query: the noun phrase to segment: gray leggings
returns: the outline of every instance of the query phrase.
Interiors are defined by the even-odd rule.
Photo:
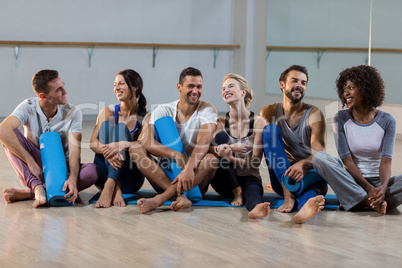
[[[356,183],[354,179],[333,157],[326,153],[321,151],[314,155],[312,160],[313,166],[322,177],[325,178],[335,193],[338,199],[346,211],[349,210],[368,198],[368,194],[361,186]],[[385,200],[387,203],[387,211],[391,210],[399,206],[402,202],[402,175],[398,175],[390,178],[388,186],[388,190],[385,196]],[[369,183],[376,187],[381,185],[379,178],[365,178]]]

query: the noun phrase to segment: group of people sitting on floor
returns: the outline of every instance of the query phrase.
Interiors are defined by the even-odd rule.
[[[41,70],[32,77],[32,87],[37,96],[24,100],[0,125],[0,139],[4,146],[6,154],[24,189],[4,188],[4,197],[7,202],[34,199],[33,208],[46,204],[46,189],[38,139],[43,132],[59,132],[63,144],[68,171],[68,179],[64,182],[65,199],[74,204],[79,192],[94,184],[102,190],[95,207],[102,208],[127,205],[122,194],[138,192],[146,177],[157,193],[153,198],[142,198],[137,201],[141,213],[148,213],[172,199],[171,209],[175,211],[189,207],[208,191],[210,184],[220,196],[233,198],[230,205],[247,207],[249,218],[266,217],[270,212],[270,203],[263,200],[264,191],[260,174],[260,163],[264,160],[268,167],[272,189],[285,199],[278,212],[288,213],[297,210],[293,218],[295,223],[303,223],[323,209],[329,184],[335,193],[343,209],[347,211],[365,207],[384,215],[402,203],[402,175],[391,177],[391,165],[396,133],[396,120],[389,114],[378,109],[385,97],[384,84],[379,72],[374,67],[362,65],[343,70],[336,81],[337,92],[343,107],[333,118],[333,130],[339,156],[342,162],[325,152],[326,119],[324,115],[316,106],[303,102],[309,78],[305,66],[292,65],[280,74],[279,85],[283,95],[283,102],[265,106],[258,115],[248,109],[253,96],[246,79],[237,74],[230,73],[224,76],[221,93],[222,99],[229,107],[229,111],[219,118],[214,106],[200,99],[203,91],[203,78],[200,70],[190,67],[180,73],[177,89],[180,95],[178,100],[157,106],[151,113],[147,114],[142,78],[136,71],[128,69],[117,72],[114,84],[114,92],[119,103],[100,111],[90,141],[90,147],[95,154],[94,163],[81,164],[82,114],[80,110],[67,102],[64,83],[56,70]],[[304,182],[304,187],[297,191],[290,191],[285,185]],[[19,129],[22,125],[24,129],[24,135]]]

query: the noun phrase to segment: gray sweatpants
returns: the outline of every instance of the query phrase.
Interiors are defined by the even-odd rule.
[[[345,210],[349,210],[363,201],[368,198],[368,194],[361,186],[356,183],[354,179],[333,157],[326,153],[321,151],[314,154],[312,161],[313,166],[316,170],[329,184],[335,193],[339,201]],[[387,211],[394,209],[402,203],[402,174],[389,179],[388,190],[385,196],[385,200],[387,203]],[[380,178],[366,178],[369,183],[376,187],[381,185]]]

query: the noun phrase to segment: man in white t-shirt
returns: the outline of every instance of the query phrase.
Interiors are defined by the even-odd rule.
[[[142,214],[153,210],[172,198],[176,198],[170,207],[174,210],[191,207],[191,201],[187,199],[183,192],[187,191],[198,185],[201,193],[206,193],[209,183],[216,171],[217,161],[216,157],[208,153],[213,133],[216,129],[217,115],[216,109],[209,103],[199,100],[201,96],[203,87],[203,78],[201,72],[194,68],[190,67],[183,70],[180,75],[177,89],[180,93],[180,99],[171,103],[159,105],[152,113],[149,122],[144,124],[145,133],[141,141],[142,147],[134,147],[130,148],[130,152],[133,159],[141,171],[156,189],[160,188],[159,194],[153,198],[137,200]],[[154,129],[155,121],[166,116],[171,117],[179,133],[181,141],[183,145],[184,153],[173,150],[163,145],[155,140],[155,133]],[[172,183],[160,166],[150,159],[149,154],[159,157],[175,160],[182,170]]]
[[[9,187],[3,189],[5,201],[10,202],[28,199],[34,199],[33,207],[37,207],[47,203],[39,144],[39,138],[42,133],[50,131],[59,133],[61,137],[66,159],[69,176],[63,187],[63,191],[67,191],[66,197],[68,201],[74,203],[80,191],[94,184],[98,176],[97,168],[93,163],[81,165],[80,161],[82,130],[82,115],[80,110],[67,102],[66,96],[67,92],[61,79],[56,70],[41,70],[32,77],[32,87],[37,96],[27,99],[20,103],[10,116],[3,120],[0,126],[0,139],[4,146],[7,157],[15,170],[22,184],[27,189],[17,189]],[[24,127],[25,136],[19,131],[20,126]]]

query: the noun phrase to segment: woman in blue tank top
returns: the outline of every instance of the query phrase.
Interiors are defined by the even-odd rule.
[[[122,194],[125,193],[134,193],[142,187],[144,181],[144,177],[130,158],[128,150],[131,146],[141,146],[137,141],[142,128],[142,120],[146,113],[146,99],[142,93],[143,83],[141,76],[135,70],[127,69],[119,72],[116,76],[114,84],[114,92],[120,104],[110,107],[106,107],[99,113],[98,118],[91,137],[91,149],[96,153],[94,161],[101,173],[96,185],[103,190],[95,206],[97,207],[126,206]]]

